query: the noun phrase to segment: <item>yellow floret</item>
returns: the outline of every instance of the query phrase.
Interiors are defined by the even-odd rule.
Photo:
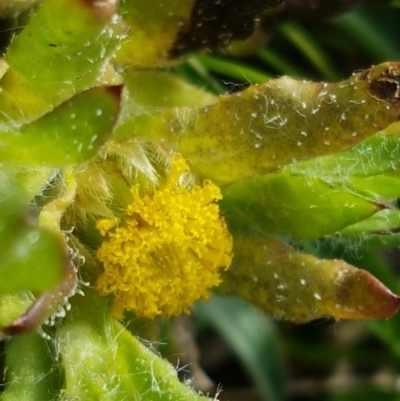
[[[225,222],[219,215],[219,206],[214,202],[222,197],[218,187],[209,181],[205,181],[202,186],[191,187],[184,183],[183,176],[190,170],[182,157],[175,156],[165,185],[150,195],[139,197],[139,186],[132,187],[133,203],[128,207],[126,220],[118,225],[116,221],[104,220],[98,222],[97,227],[107,238],[98,251],[97,258],[104,264],[104,272],[98,280],[97,287],[101,294],[106,295],[112,293],[115,297],[113,313],[116,317],[122,318],[125,310],[133,311],[139,316],[153,318],[158,315],[168,317],[186,312],[196,300],[207,298],[210,294],[210,289],[220,283],[219,271],[230,266],[232,258],[232,239]]]

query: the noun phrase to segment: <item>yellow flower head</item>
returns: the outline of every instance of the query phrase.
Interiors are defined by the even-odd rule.
[[[219,208],[215,201],[222,198],[219,188],[209,181],[205,181],[202,186],[190,186],[182,180],[189,170],[182,156],[176,155],[165,184],[151,195],[140,197],[138,185],[132,187],[133,203],[128,207],[126,220],[116,227],[117,222],[112,220],[103,220],[98,222],[97,227],[107,238],[98,251],[97,257],[104,265],[104,273],[98,278],[97,287],[102,295],[113,293],[115,297],[113,313],[116,317],[121,318],[125,310],[133,311],[139,316],[150,318],[160,315],[167,317],[187,312],[189,308],[196,300],[209,297],[211,287],[218,285],[220,281],[219,270],[230,266],[232,258],[232,239],[225,222],[219,215]]]

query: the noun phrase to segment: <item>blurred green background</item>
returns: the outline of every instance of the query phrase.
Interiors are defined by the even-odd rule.
[[[328,318],[302,325],[297,325],[271,320],[244,302],[214,297],[210,302],[197,305],[195,318],[201,365],[215,384],[222,383],[221,400],[307,401],[316,400],[339,401],[374,400],[400,400],[400,315],[388,321],[335,321]],[[262,82],[271,77],[288,75],[310,80],[338,81],[347,77],[353,72],[381,62],[400,60],[400,1],[381,7],[362,7],[326,20],[308,22],[288,21],[273,27],[267,27],[268,44],[255,54],[243,56],[243,46],[234,46],[228,51],[196,56],[177,68],[178,72],[188,79],[217,93],[240,90],[250,83]],[[363,247],[363,243],[342,245],[322,242],[303,244],[307,250],[322,257],[343,258],[354,265],[368,270],[395,292],[400,293],[399,274],[399,249],[372,249]]]

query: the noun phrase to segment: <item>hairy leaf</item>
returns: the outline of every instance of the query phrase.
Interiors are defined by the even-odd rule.
[[[396,171],[400,168],[400,122],[395,122],[384,130],[373,136],[366,139],[350,149],[333,155],[324,156],[309,160],[291,164],[284,167],[284,171],[289,171],[295,174],[304,175],[317,175],[322,179],[328,182],[347,182],[349,178],[358,177],[366,177],[379,175],[384,173]]]
[[[221,203],[221,209],[232,227],[236,231],[259,235],[268,234],[280,234],[303,240],[311,240],[329,234],[365,219],[382,209],[383,206],[355,194],[345,188],[333,187],[314,176],[309,177],[292,175],[288,172],[280,172],[237,182],[224,189]]]
[[[125,66],[135,66],[140,68],[157,67],[161,67],[169,64],[169,52],[175,41],[185,22],[189,20],[194,2],[193,0],[159,1],[137,0],[124,0],[120,6],[119,11],[130,28],[129,35],[123,42],[121,48],[117,53],[116,58],[116,63]]]
[[[190,85],[174,74],[170,72],[155,70],[141,70],[130,68],[124,71],[124,76],[125,90],[123,98],[122,114],[120,117],[120,122],[131,119],[133,115],[139,115],[145,113],[152,113],[155,108],[160,108],[177,106],[186,107],[201,107],[215,102],[217,97],[201,89]]]
[[[119,112],[120,94],[121,87],[115,86],[113,87],[98,87],[78,94],[38,120],[24,126],[20,130],[0,132],[0,139],[2,143],[0,150],[0,157],[3,162],[18,165],[61,167],[82,162],[95,155],[100,147],[110,135]]]
[[[324,316],[331,316],[338,319],[364,319],[389,318],[396,313],[400,305],[400,298],[391,292],[368,272],[354,267],[341,260],[322,260],[296,250],[271,238],[252,239],[236,237],[234,247],[235,258],[233,266],[225,274],[223,285],[223,290],[225,294],[238,296],[253,303],[272,316],[300,323]]]
[[[256,85],[236,94],[221,96],[215,104],[198,109],[182,108],[178,107],[136,117],[121,124],[115,134],[124,136],[129,132],[140,138],[163,140],[191,161],[193,168],[200,176],[209,178],[221,184],[225,184],[273,171],[293,162],[342,151],[351,147],[381,130],[397,119],[400,112],[399,80],[400,63],[385,63],[354,75],[347,80],[336,84],[313,83],[300,81],[286,77],[273,80],[261,85]]]
[[[78,299],[67,319],[66,323],[59,332],[60,350],[65,371],[65,388],[60,400],[80,399],[89,401],[103,399],[118,401],[124,399],[132,399],[168,401],[200,400],[207,401],[207,397],[200,396],[180,382],[174,369],[168,362],[163,360],[143,344],[120,324],[110,316],[104,299],[87,291],[86,297]]]
[[[400,196],[400,182],[398,176],[400,149],[399,123],[395,123],[386,130],[369,138],[347,151],[285,166],[280,172],[237,182],[224,188],[221,206],[232,227],[237,230],[256,234],[275,233],[286,235],[296,239],[313,239],[339,231],[344,235],[342,239],[349,240],[349,235],[382,234],[386,236],[389,232],[393,233],[400,228],[397,200]]]
[[[9,67],[0,82],[0,102],[1,106],[0,121],[0,129],[14,129],[39,117],[75,94],[81,91],[106,82],[106,65],[125,31],[119,20],[112,16],[118,1],[70,0],[46,0],[24,29],[13,41],[7,50],[6,61]]]
[[[58,394],[61,383],[61,371],[54,362],[56,357],[56,353],[53,341],[46,340],[38,333],[31,333],[31,334],[10,339],[6,342],[6,360],[7,368],[5,372],[5,390],[0,397],[1,401],[19,401],[23,400],[38,401],[47,401],[58,400]]]

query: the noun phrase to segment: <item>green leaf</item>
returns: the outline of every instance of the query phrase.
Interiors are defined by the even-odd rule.
[[[20,292],[12,294],[8,294],[0,293],[0,331],[8,326],[26,312],[32,303],[31,295],[27,292]],[[0,333],[0,338],[2,337]]]
[[[305,322],[324,316],[330,316],[340,319],[376,319],[389,318],[396,313],[400,305],[400,298],[388,290],[384,285],[365,270],[358,269],[341,260],[322,260],[296,250],[289,246],[267,237],[256,239],[247,238],[236,236],[233,251],[235,256],[232,267],[224,274],[222,286],[224,294],[238,296],[258,306],[268,314],[278,318],[285,319],[300,323]]]
[[[203,54],[196,57],[196,61],[197,61],[208,70],[215,73],[240,81],[246,81],[252,84],[262,83],[273,77],[260,69],[259,69],[233,59],[227,60],[213,56]]]
[[[202,89],[189,84],[182,80],[179,76],[167,71],[153,70],[139,70],[131,68],[124,71],[124,83],[129,93],[129,99],[134,102],[141,108],[143,107],[146,112],[156,107],[158,108],[178,106],[181,107],[200,107],[214,103],[217,97]]]
[[[41,228],[33,227],[26,227],[16,232],[2,231],[0,237],[8,236],[9,249],[2,253],[2,257],[0,265],[0,293],[5,292],[9,293],[22,290],[41,291],[49,289],[54,286],[61,280],[65,266],[66,250],[65,245],[60,238],[53,233]],[[13,236],[12,241],[9,240],[11,235]]]
[[[31,334],[12,338],[7,341],[6,346],[6,356],[5,383],[5,391],[0,396],[0,401],[19,401],[23,400],[36,401],[47,401],[58,400],[58,394],[61,383],[61,371],[55,363],[56,354],[53,341],[46,340],[38,333],[31,333]]]
[[[95,155],[102,144],[108,139],[119,113],[120,91],[121,87],[117,86],[94,88],[78,94],[38,120],[22,127],[19,131],[0,132],[0,137],[2,144],[0,151],[0,157],[3,162],[20,165],[60,167],[83,162]]]
[[[231,348],[243,364],[250,377],[254,382],[262,398],[267,401],[284,401],[284,375],[282,355],[280,350],[276,328],[274,323],[245,302],[233,299],[225,299],[214,295],[208,302],[200,302],[195,306],[196,316],[210,323],[220,334],[224,340]]]
[[[380,234],[387,235],[392,234],[399,230],[400,226],[400,213],[398,209],[392,210],[383,210],[364,220],[355,224],[351,225],[340,231],[340,234],[346,236],[362,235],[367,236],[370,234]]]
[[[4,178],[1,183],[0,200],[0,279],[0,293],[10,293],[23,290],[44,291],[56,286],[62,278],[64,273],[66,260],[68,260],[66,244],[61,235],[35,225],[28,222],[26,216],[25,195],[9,185]]]
[[[65,389],[60,400],[81,399],[86,401],[136,399],[144,401],[178,401],[208,400],[208,398],[198,395],[178,380],[177,373],[171,365],[145,346],[135,337],[114,319],[110,317],[106,301],[88,290],[85,297],[75,300],[73,307],[59,333],[58,338],[65,374]]]
[[[280,27],[280,30],[287,39],[292,42],[308,61],[327,79],[332,80],[336,80],[339,75],[332,60],[315,38],[311,35],[299,24],[292,23],[290,24],[285,24]]]
[[[366,139],[349,150],[332,155],[317,158],[292,164],[285,166],[284,170],[289,171],[295,174],[306,175],[317,175],[328,182],[345,182],[351,177],[366,177],[373,176],[395,171],[400,168],[400,123],[396,122],[380,133],[371,137]]]
[[[163,2],[143,0],[126,0],[121,3],[119,10],[120,13],[129,27],[129,35],[123,42],[121,48],[117,53],[116,58],[116,63],[125,66],[135,66],[142,69],[147,68],[162,67],[168,65],[170,56],[169,52],[182,29],[183,22],[190,20],[192,10],[194,1],[180,0]]]
[[[0,126],[3,131],[6,127],[12,129],[37,118],[82,90],[107,82],[106,66],[125,32],[125,28],[114,14],[117,1],[100,2],[81,0],[45,0],[39,10],[31,19],[26,27],[13,41],[7,50],[5,58],[9,68],[1,80],[0,101],[1,105]]]
[[[204,178],[208,178],[222,185],[270,172],[297,161],[334,153],[348,149],[364,139],[378,132],[397,119],[400,112],[400,100],[397,94],[400,71],[400,63],[385,63],[354,75],[347,80],[336,84],[330,84],[303,82],[287,77],[272,80],[260,85],[255,85],[237,94],[221,96],[216,103],[202,108],[168,108],[162,111],[133,117],[131,121],[124,122],[126,131],[130,129],[134,137],[162,140],[190,161],[194,171]]]
[[[281,172],[238,182],[223,189],[224,198],[221,202],[221,206],[233,229],[255,234],[282,234],[297,239],[314,239],[340,231],[339,240],[348,241],[351,237],[383,244],[388,241],[394,245],[398,243],[398,238],[387,235],[397,232],[400,226],[400,217],[396,201],[400,196],[400,182],[398,177],[400,150],[399,124],[395,123],[382,133],[369,138],[347,151],[288,165]]]
[[[379,211],[379,206],[350,192],[345,188],[334,188],[316,177],[298,176],[285,172],[281,172],[238,182],[228,187],[223,190],[223,198],[220,202],[221,210],[228,220],[231,227],[237,231],[260,235],[269,233],[285,235],[297,239],[315,239],[334,232],[368,217]]]

